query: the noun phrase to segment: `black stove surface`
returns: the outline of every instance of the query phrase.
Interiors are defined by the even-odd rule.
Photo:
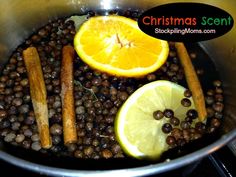
[[[153,176],[164,177],[236,177],[236,171],[235,167],[236,162],[236,158],[235,156],[230,149],[226,146],[211,155],[208,156],[200,161],[195,162],[195,163],[183,168],[166,173],[155,175],[151,175]],[[20,177],[46,177],[46,175],[39,174],[19,168],[0,160],[0,177],[11,177],[15,176]]]

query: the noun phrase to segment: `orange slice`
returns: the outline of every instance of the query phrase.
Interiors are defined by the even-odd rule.
[[[95,17],[92,17],[81,26],[74,39],[74,46],[76,51],[82,60],[93,68],[116,76],[135,77],[142,76],[152,72],[156,70],[163,65],[168,56],[169,48],[167,41],[160,40],[147,35],[139,29],[137,22],[131,19],[125,17],[119,16],[99,16]]]

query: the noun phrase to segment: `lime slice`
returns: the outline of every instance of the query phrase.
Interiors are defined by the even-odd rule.
[[[169,81],[160,80],[145,85],[134,92],[127,100],[123,105],[119,111],[116,118],[115,123],[115,132],[118,140],[121,146],[126,153],[136,158],[142,159],[143,158],[151,159],[155,159],[159,158],[164,151],[168,150],[168,146],[166,143],[166,137],[169,135],[162,132],[162,125],[168,121],[167,117],[160,120],[155,120],[153,117],[153,112],[157,110],[163,111],[166,109],[172,109],[176,117],[182,120],[186,117],[186,112],[190,109],[195,109],[192,98],[189,99],[193,104],[189,107],[184,107],[181,105],[181,101],[184,97],[185,88],[177,84],[173,83]]]

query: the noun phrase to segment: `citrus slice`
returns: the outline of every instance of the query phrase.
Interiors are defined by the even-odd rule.
[[[141,76],[154,71],[158,69],[166,60],[168,56],[169,48],[167,41],[157,39],[147,35],[140,30],[136,21],[125,17],[119,16],[102,16],[92,17],[84,23],[76,34],[74,40],[74,46],[76,51],[82,60],[93,68],[101,71],[109,73],[113,75],[130,77]]]
[[[193,104],[189,107],[184,107],[181,105],[181,101],[184,97],[185,88],[179,85],[169,81],[159,80],[145,85],[134,92],[126,101],[122,106],[117,115],[115,122],[115,132],[118,140],[121,146],[126,153],[134,157],[139,158],[155,159],[159,158],[164,151],[168,150],[168,146],[166,143],[166,139],[168,135],[162,132],[162,125],[168,121],[166,117],[159,120],[153,119],[153,112],[157,110],[163,111],[166,109],[171,109],[174,111],[174,115],[182,121],[186,116],[186,112],[190,109],[194,109],[194,105],[191,97],[190,100]]]

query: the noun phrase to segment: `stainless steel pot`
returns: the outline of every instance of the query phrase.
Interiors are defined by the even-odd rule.
[[[200,43],[200,44],[210,56],[213,59],[223,81],[225,98],[225,107],[223,127],[217,140],[196,151],[176,159],[166,162],[154,164],[135,164],[132,166],[123,164],[122,168],[104,168],[93,170],[80,168],[80,163],[85,163],[82,161],[78,163],[77,169],[65,169],[62,165],[56,167],[53,165],[46,165],[39,160],[34,156],[30,158],[24,154],[20,155],[19,151],[9,151],[9,147],[4,146],[0,142],[0,158],[8,162],[26,169],[45,174],[60,176],[83,176],[92,174],[98,176],[138,176],[164,172],[181,167],[200,159],[205,156],[217,150],[231,141],[236,135],[236,79],[233,78],[236,73],[236,30],[234,27],[230,32],[223,36],[216,39]],[[50,19],[54,19],[58,17],[67,16],[71,14],[76,14],[85,12],[89,10],[96,10],[101,9],[105,10],[114,9],[140,9],[144,10],[158,5],[178,1],[166,0],[103,0],[99,1],[91,0],[42,0],[38,1],[34,0],[0,0],[0,7],[0,70],[7,60],[11,53],[30,33],[46,23]],[[210,0],[206,3],[222,8],[228,12],[236,19],[236,1],[228,0],[223,1],[215,0]],[[204,3],[206,1],[200,0]]]

